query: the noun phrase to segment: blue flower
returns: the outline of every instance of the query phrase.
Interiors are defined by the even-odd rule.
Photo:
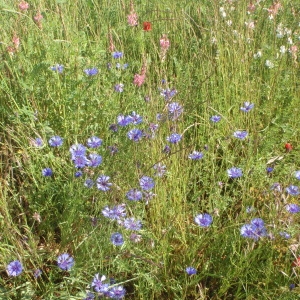
[[[190,276],[196,274],[197,272],[197,270],[193,267],[187,267],[186,269],[186,273]]]
[[[248,238],[255,238],[255,235],[253,226],[250,224],[246,224],[242,226],[240,231],[242,236]]]
[[[219,122],[221,120],[221,116],[217,115],[215,115],[211,117],[210,120],[215,123]]]
[[[136,218],[130,217],[132,218],[128,218],[124,219],[123,225],[126,229],[136,231],[140,230],[142,227],[142,222],[139,220],[134,219]]]
[[[117,232],[115,234],[114,232],[111,236],[111,242],[116,246],[122,246],[124,242],[124,240],[122,234],[121,234]]]
[[[286,232],[279,232],[279,235],[284,238],[287,239],[291,238],[291,235]]]
[[[114,87],[114,89],[115,91],[120,93],[124,91],[124,84],[120,83],[118,85],[117,83]]]
[[[140,186],[143,190],[147,191],[152,189],[155,185],[155,184],[154,180],[150,177],[146,176],[142,176],[139,181]]]
[[[118,125],[123,127],[128,125],[131,124],[132,120],[133,119],[129,116],[125,116],[121,114],[121,116],[120,114],[117,118],[117,121]]]
[[[112,55],[114,59],[118,59],[123,57],[123,53],[121,52],[115,51],[117,52],[113,52]]]
[[[101,146],[103,141],[99,137],[95,136],[91,136],[93,137],[88,138],[87,142],[87,146],[91,148],[97,148]]]
[[[49,177],[53,175],[53,172],[51,168],[46,168],[42,170],[42,175],[46,177]]]
[[[59,136],[54,136],[50,138],[49,141],[49,145],[52,147],[58,147],[62,145],[63,143],[63,139]]]
[[[102,214],[106,217],[113,220],[119,220],[124,217],[126,216],[125,204],[119,204],[121,205],[114,206],[112,209],[107,206],[102,210]]]
[[[83,300],[91,300],[95,299],[95,295],[93,293],[89,292],[88,292],[86,296]]]
[[[68,271],[73,267],[74,263],[74,258],[67,253],[62,253],[64,254],[59,255],[57,259],[57,263],[59,268],[63,270]]]
[[[166,102],[167,101],[168,101],[177,94],[177,90],[175,89],[171,89],[167,88],[169,89],[162,89],[160,95],[164,97]]]
[[[131,123],[135,125],[137,125],[141,123],[142,123],[143,119],[143,118],[134,111],[128,116],[131,118]]]
[[[23,267],[20,261],[18,260],[16,260],[11,262],[7,265],[6,269],[9,276],[13,276],[13,277],[17,276],[21,274],[23,270]]]
[[[230,178],[237,178],[242,176],[243,174],[242,175],[242,171],[241,169],[236,167],[233,167],[229,169],[228,168],[227,173]]]
[[[36,139],[32,140],[32,145],[38,148],[42,147],[43,145],[43,140],[42,139],[38,137],[39,138],[34,138]]]
[[[158,163],[154,165],[153,168],[155,171],[155,176],[161,177],[164,176],[165,172],[166,174],[166,166],[161,163]]]
[[[176,144],[181,140],[182,136],[180,134],[174,133],[172,134],[168,137],[167,136],[167,141],[173,144]]]
[[[142,192],[136,189],[132,189],[128,191],[126,195],[127,199],[133,201],[137,201],[141,200],[143,196]]]
[[[174,121],[178,119],[182,113],[183,112],[183,108],[182,107],[179,103],[175,102],[171,102],[173,103],[169,103],[168,106],[169,118]]]
[[[140,130],[136,128],[134,128],[128,132],[127,135],[129,139],[134,141],[137,142],[141,140],[143,136],[143,132]]]
[[[112,132],[117,132],[118,131],[118,127],[117,124],[112,124],[109,126],[109,130],[114,131]]]
[[[247,131],[235,131],[233,134],[233,136],[239,139],[244,140],[248,135]]]
[[[209,227],[211,224],[213,220],[211,215],[210,214],[204,213],[205,214],[200,214],[195,217],[194,219],[195,223],[202,227]]]
[[[286,206],[286,210],[291,213],[296,213],[300,212],[300,208],[299,205],[295,204],[287,204]]]
[[[268,174],[272,172],[274,169],[273,167],[267,167],[266,170]]]
[[[172,151],[171,150],[170,146],[166,145],[163,149],[162,152],[168,154]]]
[[[86,75],[90,76],[94,76],[94,75],[98,74],[98,69],[96,68],[92,68],[90,69],[86,69],[83,71],[87,74]]]
[[[60,73],[62,73],[64,69],[64,66],[59,64],[57,64],[49,68],[52,69],[50,70]]]
[[[204,154],[202,152],[194,151],[190,154],[189,154],[188,158],[194,160],[199,160],[203,158]]]
[[[71,154],[72,159],[74,159],[74,157],[79,156],[85,156],[86,152],[86,147],[84,145],[80,144],[75,144],[71,146],[69,150]]]
[[[296,179],[300,180],[300,170],[298,171],[296,171],[295,174]]]
[[[102,156],[99,155],[95,153],[90,153],[89,155],[89,159],[88,166],[92,167],[96,167],[100,165],[102,162]]]
[[[35,269],[33,273],[35,274],[33,274],[35,278],[38,278],[40,275],[41,277],[42,271],[43,270],[37,269],[36,270]]]
[[[256,240],[260,239],[259,238],[267,235],[267,233],[266,229],[264,225],[264,221],[263,220],[259,218],[254,218],[256,219],[251,220],[250,224],[246,224],[241,227],[241,234],[243,237],[250,238]]]
[[[109,290],[108,294],[109,298],[114,299],[120,299],[124,298],[124,297],[126,293],[126,291],[124,287],[119,285],[120,286],[115,286],[110,289]]]
[[[85,157],[87,156],[74,156],[72,159],[73,162],[75,167],[78,168],[83,168],[89,164],[89,160]]]
[[[248,102],[244,102],[243,106],[239,109],[244,112],[248,112],[253,109],[254,105],[253,103]]]
[[[95,182],[91,179],[89,178],[85,180],[84,185],[85,187],[89,188],[93,187],[94,183]]]
[[[97,188],[102,191],[106,191],[110,190],[110,186],[113,184],[109,182],[110,178],[110,177],[105,175],[101,175],[101,176],[97,178]]]
[[[104,275],[101,276],[101,278],[99,278],[99,274],[95,274],[95,275],[91,284],[95,291],[99,293],[105,293],[107,292],[109,288],[109,284],[103,282],[106,280],[106,276]]]
[[[298,186],[290,185],[290,186],[286,188],[286,192],[287,191],[289,195],[294,196],[298,196],[300,193],[299,188]]]

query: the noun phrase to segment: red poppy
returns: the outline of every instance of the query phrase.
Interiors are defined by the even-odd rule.
[[[151,22],[143,22],[143,30],[146,31],[150,31],[152,29],[151,26]]]
[[[292,144],[290,143],[286,143],[285,146],[286,152],[290,152],[293,148]]]
[[[300,265],[300,257],[298,257],[294,262],[293,260],[292,267],[299,267]]]

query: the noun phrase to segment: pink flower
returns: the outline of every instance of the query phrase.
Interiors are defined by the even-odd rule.
[[[170,42],[166,35],[164,34],[163,34],[160,40],[160,45],[161,49],[165,50],[169,50],[168,49],[170,46]]]
[[[144,83],[146,76],[145,74],[135,74],[134,77],[133,84],[138,86],[139,87]]]
[[[137,26],[138,24],[138,17],[136,13],[135,12],[131,12],[128,16],[127,19],[128,17],[128,22],[129,26]]]
[[[43,18],[43,17],[39,11],[35,17],[34,15],[34,19],[37,23],[41,23],[40,22]]]
[[[19,37],[18,37],[15,35],[14,34],[12,41],[14,45],[15,49],[19,49],[18,48],[20,44],[20,40]]]
[[[29,8],[29,4],[26,2],[22,0],[19,4],[19,8],[21,11],[25,11]]]

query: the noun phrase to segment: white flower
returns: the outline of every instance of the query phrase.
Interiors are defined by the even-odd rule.
[[[286,53],[287,50],[285,46],[284,45],[280,47],[280,53],[282,54]]]
[[[269,69],[270,67],[270,69],[274,67],[274,65],[270,60],[266,60],[265,64]]]

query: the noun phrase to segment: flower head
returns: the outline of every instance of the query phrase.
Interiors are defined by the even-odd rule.
[[[108,294],[109,298],[114,299],[120,299],[124,298],[124,297],[126,293],[126,291],[124,287],[120,285],[119,286],[115,286],[110,289],[109,288]]]
[[[138,24],[138,17],[136,13],[135,12],[131,12],[127,17],[129,27],[130,26],[137,26]]]
[[[136,189],[132,189],[128,191],[126,195],[127,199],[133,201],[138,201],[142,199],[143,197],[143,196],[142,192]]]
[[[197,272],[197,270],[193,267],[189,266],[191,267],[187,267],[186,270],[187,275],[191,276],[192,275],[196,274]]]
[[[115,234],[114,232],[111,236],[111,242],[116,246],[122,246],[124,242],[124,240],[122,234],[121,234],[117,232]]]
[[[295,178],[299,180],[300,180],[300,170],[298,171],[296,171],[295,174]]]
[[[168,39],[166,34],[163,34],[161,38],[160,39],[160,45],[161,49],[165,51],[169,49],[170,45],[170,40]]]
[[[29,7],[29,3],[27,3],[27,2],[22,0],[19,4],[19,9],[22,11],[26,11]]]
[[[132,118],[129,116],[125,116],[121,114],[119,116],[118,114],[117,121],[118,125],[124,127],[122,126],[126,126],[132,123]]]
[[[102,191],[106,191],[110,190],[110,186],[113,184],[109,182],[110,178],[109,176],[101,175],[101,176],[97,178],[97,188]]]
[[[299,205],[295,204],[291,203],[293,204],[287,204],[286,206],[286,210],[291,213],[296,213],[300,212],[300,208]]]
[[[113,220],[119,220],[124,217],[126,216],[125,204],[121,204],[116,206],[112,207],[114,208],[110,208],[107,206],[102,210],[102,214],[106,217]]]
[[[143,22],[143,29],[144,31],[148,31],[152,30],[151,25],[152,25],[151,22]]]
[[[57,259],[57,263],[59,268],[63,270],[69,271],[72,268],[74,264],[74,258],[67,253],[62,253],[64,254],[59,255]]]
[[[195,223],[202,227],[209,227],[211,224],[213,220],[211,215],[210,214],[204,213],[205,214],[200,214],[195,217],[194,219]]]
[[[43,140],[42,139],[38,137],[39,138],[35,138],[35,139],[31,141],[31,144],[36,147],[39,148],[43,146]]]
[[[190,154],[189,154],[188,158],[192,160],[199,160],[203,158],[204,154],[202,152],[194,151]]]
[[[243,140],[248,136],[248,132],[246,131],[235,131],[233,134],[233,136],[241,140]]]
[[[23,267],[20,261],[18,260],[16,260],[11,262],[7,265],[6,269],[9,276],[13,276],[13,277],[17,276],[21,274],[23,270]]]
[[[134,128],[130,130],[127,134],[127,135],[129,139],[134,141],[137,142],[141,140],[143,136],[143,132],[140,129]]]
[[[119,59],[123,57],[123,53],[121,52],[116,51],[112,53],[112,57],[115,59]]]
[[[37,269],[35,270],[34,270],[33,274],[35,278],[38,278],[40,275],[41,277],[42,271],[43,270]]]
[[[181,114],[182,114],[183,110],[182,106],[179,103],[175,102],[171,102],[173,103],[169,103],[168,106],[169,118],[174,121],[178,119]]]
[[[177,94],[177,90],[173,88],[174,89],[162,89],[160,93],[160,95],[164,97],[165,101],[168,101]]]
[[[73,159],[78,156],[85,156],[86,152],[86,147],[84,145],[80,144],[75,144],[71,146],[69,150],[71,154],[72,159]]]
[[[176,144],[181,140],[182,136],[182,135],[175,133],[171,134],[168,138],[167,136],[167,141],[173,144]]]
[[[215,123],[219,122],[221,120],[221,116],[217,115],[215,115],[211,117],[210,120]]]
[[[53,172],[51,168],[46,168],[42,170],[42,175],[46,177],[51,177],[53,174]]]
[[[83,71],[87,74],[86,75],[90,76],[94,76],[94,75],[98,74],[98,69],[96,68],[92,68],[90,69],[86,69]]]
[[[64,69],[64,66],[59,64],[57,64],[49,68],[52,69],[50,70],[57,72],[58,73],[62,73]]]
[[[241,108],[240,106],[240,110],[244,112],[248,112],[253,109],[254,105],[253,103],[248,102],[244,102],[244,104]]]
[[[90,188],[94,186],[94,181],[92,179],[88,178],[87,178],[84,183],[84,186],[88,188]]]
[[[130,217],[132,218],[128,218],[124,219],[123,225],[126,229],[136,231],[140,230],[142,227],[142,222],[139,220],[134,219],[136,218]]]
[[[140,185],[141,188],[146,191],[151,190],[153,187],[154,189],[155,184],[154,180],[150,177],[146,176],[142,176],[139,181]]]
[[[91,148],[97,148],[101,146],[103,141],[103,140],[96,136],[94,136],[90,137],[87,141],[87,146]]]
[[[299,187],[298,186],[290,185],[290,186],[286,188],[287,193],[292,196],[298,196],[300,193]]]
[[[95,153],[90,153],[89,155],[88,166],[92,167],[96,167],[100,165],[102,162],[102,156],[99,155]]]
[[[95,275],[92,282],[91,286],[93,287],[96,292],[101,293],[106,293],[108,291],[109,285],[109,284],[103,282],[106,280],[106,276],[104,275],[101,276],[101,278],[99,278],[99,274],[95,274]]]
[[[62,145],[63,143],[63,139],[59,136],[54,136],[50,138],[49,141],[49,145],[52,147],[58,147]]]
[[[154,165],[153,168],[155,171],[155,176],[161,177],[164,176],[165,172],[166,174],[166,166],[161,163],[158,163]]]
[[[120,83],[118,85],[117,83],[114,87],[114,90],[119,93],[123,92],[124,90],[124,84]]]
[[[233,167],[229,169],[228,168],[227,173],[230,178],[238,178],[242,176],[243,174],[242,175],[242,171],[241,169],[236,167]]]
[[[146,78],[146,75],[144,74],[135,74],[134,77],[133,84],[139,87],[143,84]]]

